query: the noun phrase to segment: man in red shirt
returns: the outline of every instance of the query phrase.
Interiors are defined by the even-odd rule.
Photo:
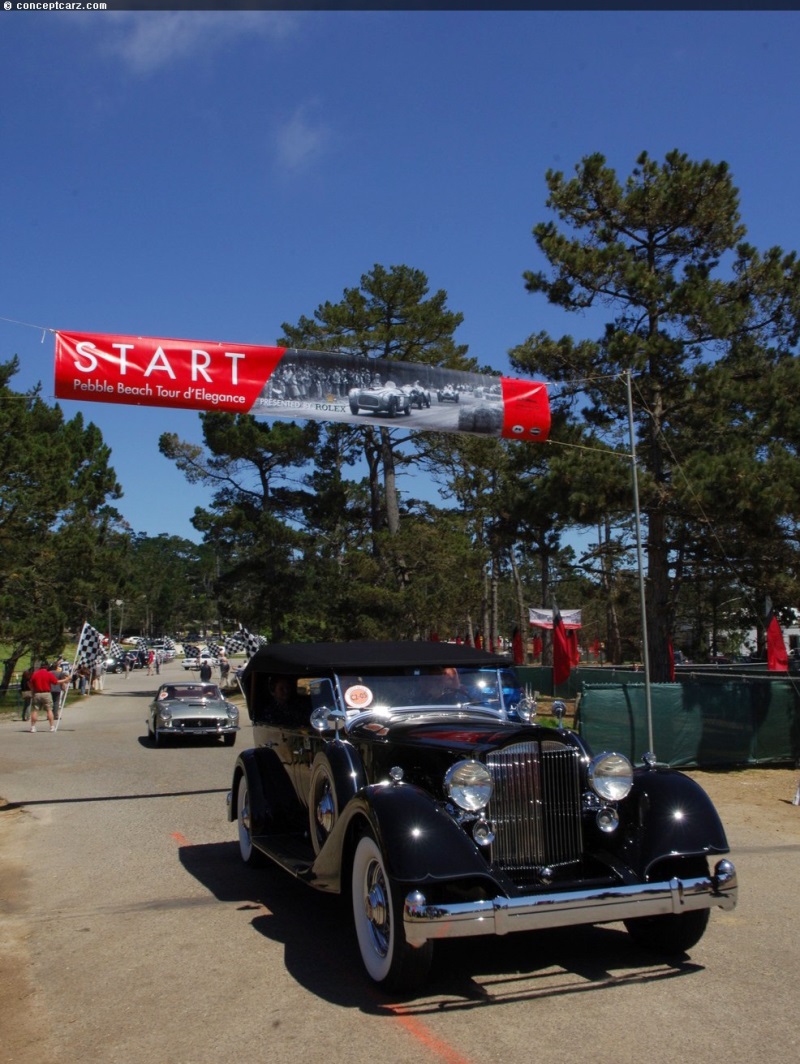
[[[31,712],[30,720],[31,720],[30,732],[36,732],[36,723],[39,709],[45,710],[50,726],[50,732],[55,731],[51,686],[56,685],[67,686],[69,682],[69,676],[56,675],[43,663],[32,675],[30,679],[30,685],[32,693]]]

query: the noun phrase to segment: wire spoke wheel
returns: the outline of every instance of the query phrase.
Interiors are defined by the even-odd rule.
[[[432,946],[430,942],[419,948],[412,948],[406,941],[402,918],[402,902],[389,877],[381,850],[372,835],[366,833],[359,841],[354,855],[352,871],[352,901],[356,935],[363,963],[370,978],[386,990],[411,989],[423,982],[429,970],[432,956]]]
[[[251,807],[249,789],[246,775],[243,773],[240,778],[237,790],[237,816],[238,838],[241,857],[244,863],[250,867],[261,867],[265,862],[262,853],[253,846],[251,830]]]

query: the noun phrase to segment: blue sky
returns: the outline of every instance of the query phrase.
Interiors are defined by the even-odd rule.
[[[522,272],[543,266],[531,236],[532,225],[547,218],[545,173],[549,167],[571,172],[583,156],[600,150],[624,178],[643,149],[658,159],[675,147],[696,159],[727,160],[741,194],[741,213],[752,244],[799,249],[797,191],[800,115],[800,12],[121,12],[56,14],[0,11],[0,272],[0,328],[0,360],[20,355],[17,390],[42,380],[45,396],[53,391],[53,337],[39,328],[274,344],[284,321],[294,322],[326,300],[336,301],[375,264],[418,267],[466,318],[456,338],[482,363],[510,373],[507,351],[536,331],[596,337],[600,322],[559,312],[523,289]],[[198,414],[64,401],[68,418],[79,410],[101,428],[125,494],[118,507],[135,531],[196,537],[189,518],[206,497],[157,452],[163,430],[200,442]],[[425,486],[406,477],[400,488],[419,497]]]

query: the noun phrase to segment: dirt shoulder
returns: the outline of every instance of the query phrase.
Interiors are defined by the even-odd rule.
[[[726,813],[739,813],[744,809],[772,812],[776,815],[787,812],[787,808],[795,814],[800,824],[800,807],[791,806],[797,789],[800,773],[796,768],[784,767],[758,766],[715,770],[687,769],[685,774],[695,779],[707,792],[717,806],[724,823],[723,806]]]

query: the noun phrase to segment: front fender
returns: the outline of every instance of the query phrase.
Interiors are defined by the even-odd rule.
[[[706,856],[729,853],[729,848],[723,825],[708,795],[695,781],[679,772],[661,767],[636,771],[633,791],[628,800],[631,833],[635,842],[636,854],[631,863],[646,877],[652,866],[662,859],[684,856]]]
[[[398,881],[419,884],[489,875],[488,866],[471,837],[426,791],[408,783],[378,785],[368,788],[365,796],[370,805],[373,823],[391,875]]]
[[[419,885],[463,879],[491,878],[486,862],[469,836],[426,791],[408,783],[383,783],[364,787],[343,809],[329,839],[314,864],[313,874],[322,889],[340,890],[344,862],[348,860],[358,833],[369,825],[382,849],[390,876],[401,883]]]

